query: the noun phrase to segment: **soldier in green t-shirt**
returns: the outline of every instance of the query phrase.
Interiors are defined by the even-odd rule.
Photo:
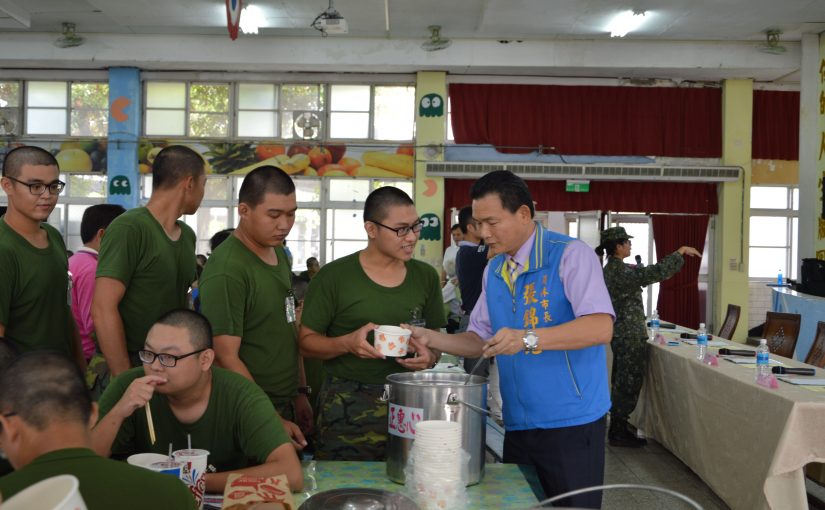
[[[208,462],[216,467],[217,472],[205,474],[206,491],[222,493],[229,474],[235,472],[256,476],[286,475],[292,490],[302,490],[303,480],[300,462],[278,415],[268,398],[258,386],[239,375],[213,366],[212,332],[208,320],[192,310],[174,310],[161,317],[150,330],[139,356],[144,369],[135,368],[113,379],[99,401],[101,417],[93,431],[94,449],[101,455],[123,455],[146,452],[166,453],[171,443],[174,450],[187,448],[190,436],[192,447],[210,451]],[[145,405],[151,408],[156,441],[152,443]]]
[[[10,151],[5,157],[0,184],[8,199],[8,210],[0,219],[0,337],[5,337],[18,351],[53,350],[74,358],[80,368],[86,369],[78,333],[70,308],[71,299],[67,257],[63,240],[58,231],[46,223],[57,202],[65,183],[60,181],[58,164],[52,154],[38,147],[24,146]]]
[[[302,355],[323,360],[327,378],[322,388],[319,401],[319,436],[316,458],[331,460],[383,460],[386,456],[387,415],[386,404],[380,400],[387,375],[408,370],[422,370],[435,364],[437,355],[428,349],[413,345],[417,357],[402,359],[386,358],[371,345],[373,329],[380,325],[396,325],[422,319],[428,328],[439,329],[446,324],[438,274],[433,267],[412,258],[422,225],[413,202],[403,191],[393,187],[382,187],[372,192],[365,202],[364,223],[368,238],[368,248],[332,262],[323,267],[311,282],[305,299],[299,343]]]
[[[111,223],[101,244],[92,313],[99,345],[113,377],[140,363],[136,354],[142,347],[148,330],[157,319],[165,313],[188,305],[188,290],[196,277],[195,232],[178,218],[185,214],[195,214],[205,193],[205,162],[199,154],[186,146],[168,146],[159,152],[153,163],[153,190],[146,207],[130,210]]]
[[[77,368],[64,355],[48,352],[31,352],[20,357],[0,373],[0,443],[17,471],[0,478],[0,495],[5,501],[27,487],[53,476],[68,474],[78,477],[80,493],[89,510],[165,508],[186,510],[197,508],[195,500],[182,482],[172,477],[98,456],[91,449],[90,429],[97,417],[97,409]]]
[[[312,410],[307,397],[306,384],[297,345],[295,305],[291,290],[291,273],[282,244],[294,224],[297,207],[294,182],[284,171],[271,165],[254,169],[245,177],[240,189],[238,211],[240,219],[237,229],[212,254],[199,281],[201,311],[212,324],[217,364],[239,374],[256,383],[262,388],[285,421],[285,425],[300,447],[307,445],[301,430],[309,431],[312,424]],[[298,420],[301,428],[287,420]]]

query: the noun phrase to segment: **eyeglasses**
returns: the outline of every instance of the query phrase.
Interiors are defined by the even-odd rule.
[[[398,237],[403,237],[407,235],[411,232],[417,233],[421,231],[423,227],[423,222],[419,220],[409,226],[400,227],[396,228],[390,227],[379,222],[372,220],[367,220],[379,226],[395,232]]]
[[[10,176],[4,176],[13,181],[28,187],[31,194],[39,196],[43,194],[48,188],[50,195],[60,195],[66,184],[61,181],[55,181],[49,184],[39,182],[31,183],[27,183],[25,182]]]
[[[4,413],[2,413],[3,418],[4,417],[8,417],[15,416],[19,413],[17,413],[13,411],[12,412]]]
[[[207,348],[203,348],[184,355],[177,356],[172,354],[164,353],[157,353],[147,350],[139,350],[138,355],[142,363],[151,365],[155,360],[157,358],[161,365],[172,368],[176,366],[177,361],[199,353],[205,351]]]

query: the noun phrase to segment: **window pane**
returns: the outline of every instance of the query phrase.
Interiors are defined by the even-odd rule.
[[[67,109],[27,109],[27,133],[32,134],[66,134],[66,125]]]
[[[285,110],[318,110],[322,109],[322,103],[320,95],[320,86],[316,85],[283,85],[281,88],[281,99],[282,101],[281,108]]]
[[[321,262],[320,249],[321,241],[301,240],[288,239],[288,246],[293,256],[293,263],[292,268],[294,273],[300,273],[306,269],[306,260],[311,257],[314,257]],[[296,293],[296,297],[300,297]]]
[[[220,200],[225,201],[229,199],[229,194],[228,187],[229,179],[225,177],[209,177],[206,182],[204,200]]]
[[[7,135],[12,135],[20,133],[19,111],[20,109],[16,107],[7,107],[5,108],[0,108],[0,136]]]
[[[178,135],[183,136],[185,133],[185,112],[182,110],[146,110],[146,135]]]
[[[794,188],[792,191],[792,209],[796,211],[797,210],[799,210],[799,188]]]
[[[238,107],[241,109],[256,109],[261,110],[277,108],[277,89],[275,85],[271,84],[264,84],[242,83],[238,85]]]
[[[58,203],[48,218],[47,221],[48,224],[56,228],[62,235],[64,234],[63,219],[65,205]]]
[[[750,194],[750,207],[760,209],[784,209],[788,208],[788,197],[787,188],[783,187],[752,187]]]
[[[186,103],[185,98],[185,83],[153,82],[147,82],[147,93],[146,108],[184,108]]]
[[[68,206],[68,230],[67,234],[70,236],[75,235],[80,236],[80,229],[83,213],[91,205],[69,204]]]
[[[367,138],[369,135],[369,113],[340,113],[332,112],[330,122],[330,138],[337,138],[346,139]]]
[[[368,180],[342,179],[329,179],[329,198],[333,201],[360,202],[364,202],[370,192]]]
[[[386,181],[379,180],[375,180],[373,183],[373,190],[386,186],[392,186],[397,188],[403,191],[413,199],[413,183],[409,181],[396,180]]]
[[[106,137],[108,133],[108,110],[72,110],[71,115],[71,136],[91,136]]]
[[[28,106],[39,107],[67,107],[67,82],[45,82],[29,81],[28,85],[27,102]]]
[[[247,137],[273,137],[277,136],[276,128],[277,124],[277,113],[270,111],[238,111],[238,136]]]
[[[331,110],[336,111],[357,111],[368,112],[370,107],[370,86],[366,85],[333,85],[331,88]]]
[[[451,120],[451,104],[449,96],[447,102],[447,141],[454,141],[454,137]]]
[[[382,140],[409,140],[413,138],[415,91],[414,87],[376,87],[374,105],[374,138]]]
[[[750,246],[787,246],[787,229],[788,223],[787,218],[781,217],[752,216],[750,219]]]
[[[321,211],[320,209],[299,208],[296,214],[295,222],[291,231],[288,237],[288,245],[293,256],[293,270],[297,272],[304,270],[306,266],[306,259],[310,257],[315,257],[320,259],[320,239],[322,238],[320,229]]]
[[[107,83],[73,83],[71,86],[72,108],[79,109],[97,109],[108,110],[108,90],[109,88]]]
[[[367,240],[367,235],[364,226],[362,210],[358,209],[327,209],[327,217],[326,238],[338,240],[342,239],[353,240]]]
[[[792,231],[791,254],[791,269],[789,277],[793,279],[797,279],[797,274],[799,261],[798,254],[798,245],[799,241],[798,234],[798,218],[792,218]]]
[[[782,269],[783,273],[787,273],[785,266],[786,260],[787,249],[783,248],[750,248],[749,255],[749,277],[759,277],[776,279],[779,270]]]
[[[367,241],[346,241],[334,240],[336,241],[327,240],[326,245],[327,263],[350,254],[354,253],[367,247]]]
[[[190,113],[190,125],[189,132],[190,136],[205,137],[217,137],[226,136],[228,131],[229,118],[227,114]]]
[[[105,175],[85,174],[70,174],[68,178],[69,180],[69,189],[72,197],[97,198],[106,198],[106,193],[107,179]]]
[[[228,112],[229,108],[229,85],[223,85],[192,84],[190,88],[190,110],[196,112]]]
[[[19,82],[0,82],[0,108],[11,107],[15,107],[19,106]]]
[[[298,203],[305,202],[319,202],[321,199],[321,179],[310,179],[298,178],[294,180],[296,188],[296,199]]]
[[[184,216],[184,221],[196,232],[198,241],[196,247],[196,253],[205,254],[210,251],[209,241],[212,235],[223,229],[228,228],[229,209],[225,207],[202,207],[193,215],[188,215]]]

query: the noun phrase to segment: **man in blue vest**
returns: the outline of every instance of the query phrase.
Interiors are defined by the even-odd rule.
[[[414,341],[461,356],[496,356],[504,405],[503,410],[505,426],[504,462],[534,465],[547,497],[603,484],[604,470],[605,417],[610,407],[605,348],[611,339],[614,313],[599,262],[592,249],[581,241],[547,230],[534,221],[534,205],[526,183],[510,171],[494,171],[479,179],[471,189],[473,218],[479,226],[482,237],[494,255],[484,272],[481,294],[473,311],[467,333],[449,335],[414,327]],[[593,492],[564,499],[555,504],[565,507],[601,508],[601,492]]]

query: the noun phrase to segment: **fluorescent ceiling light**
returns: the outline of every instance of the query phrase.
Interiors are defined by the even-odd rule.
[[[245,5],[241,13],[240,24],[239,24],[241,31],[245,34],[259,34],[259,28],[263,25],[264,15],[263,11],[255,5]]]
[[[621,12],[612,18],[605,29],[610,32],[611,37],[623,37],[628,33],[636,30],[647,21],[646,16],[646,11],[642,10],[627,10]]]

